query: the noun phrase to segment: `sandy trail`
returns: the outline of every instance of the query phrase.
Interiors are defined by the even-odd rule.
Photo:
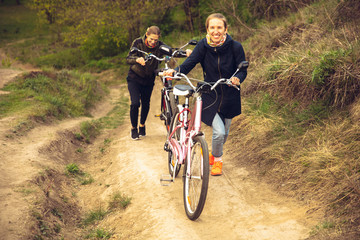
[[[182,195],[182,181],[180,177],[182,170],[174,183],[167,187],[160,184],[160,175],[168,173],[167,164],[167,153],[162,149],[166,136],[166,131],[162,121],[153,116],[159,112],[159,84],[157,83],[154,89],[149,116],[147,122],[147,136],[138,141],[130,141],[130,124],[127,118],[126,123],[109,135],[114,140],[106,156],[93,158],[87,166],[92,175],[98,175],[97,181],[111,187],[88,186],[82,189],[79,195],[84,200],[83,207],[94,207],[105,201],[113,192],[120,191],[133,198],[131,204],[125,211],[107,217],[101,225],[108,229],[114,229],[119,239],[219,239],[274,240],[305,239],[309,234],[309,220],[306,214],[307,209],[297,204],[292,200],[284,198],[269,190],[268,185],[255,181],[244,168],[235,167],[237,161],[228,154],[224,159],[224,175],[219,177],[210,177],[208,196],[203,213],[197,221],[187,219],[184,209]],[[211,143],[211,135],[210,128],[204,127],[208,143]],[[102,168],[102,173],[98,174]]]

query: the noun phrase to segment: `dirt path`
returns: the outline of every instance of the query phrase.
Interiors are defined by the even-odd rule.
[[[79,197],[84,200],[82,208],[96,208],[117,190],[133,198],[129,208],[122,212],[110,215],[102,222],[101,226],[107,229],[113,229],[118,239],[214,239],[275,240],[304,239],[309,235],[311,222],[306,213],[307,209],[297,204],[292,200],[283,198],[270,191],[268,186],[254,180],[250,173],[243,168],[235,167],[236,159],[232,159],[231,155],[225,156],[224,175],[220,177],[211,177],[206,205],[202,214],[198,220],[194,222],[187,219],[184,210],[182,196],[182,181],[179,176],[176,182],[168,187],[161,186],[159,180],[161,175],[168,172],[166,163],[167,154],[163,149],[166,133],[165,128],[159,119],[154,117],[158,110],[160,86],[156,85],[151,103],[151,108],[147,124],[147,136],[139,141],[131,141],[129,135],[130,124],[128,118],[125,124],[115,131],[108,133],[113,140],[111,147],[105,156],[95,156],[86,167],[101,185],[88,185],[80,191]],[[205,128],[209,144],[211,134],[209,128]]]
[[[168,187],[161,186],[159,181],[161,174],[167,174],[167,154],[163,149],[166,132],[162,122],[154,116],[158,110],[160,85],[156,84],[147,123],[147,136],[140,141],[131,141],[129,135],[130,124],[128,117],[123,125],[114,130],[105,131],[87,150],[88,159],[79,165],[95,178],[94,184],[82,186],[77,193],[79,205],[85,212],[105,204],[113,193],[119,191],[132,198],[131,203],[127,209],[109,214],[99,225],[114,232],[113,239],[227,239],[250,240],[297,240],[307,238],[315,220],[305,213],[309,210],[290,199],[284,198],[269,190],[267,185],[256,180],[243,168],[236,167],[236,160],[225,150],[224,167],[224,175],[220,177],[210,177],[208,196],[203,213],[197,221],[188,220],[184,211],[182,196],[182,180],[178,177],[175,183]],[[0,225],[1,239],[23,239],[31,225],[29,214],[31,207],[31,194],[23,195],[29,181],[44,168],[53,168],[63,172],[63,163],[51,161],[50,155],[40,149],[50,148],[55,141],[64,137],[64,132],[77,127],[80,123],[88,118],[71,119],[47,126],[38,127],[30,131],[26,136],[14,139],[7,138],[5,132],[12,126],[11,118],[0,119]],[[113,88],[108,98],[93,113],[95,118],[105,116],[119,98],[120,92],[119,88]],[[111,144],[104,153],[100,153],[99,147],[105,139],[111,139]],[[0,83],[4,81],[4,72],[9,71],[7,76],[11,79],[14,73],[9,70],[0,69]],[[210,143],[210,128],[205,128],[208,143]]]

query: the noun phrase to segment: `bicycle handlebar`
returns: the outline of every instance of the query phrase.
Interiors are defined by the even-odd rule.
[[[244,70],[248,68],[249,64],[249,62],[247,61],[242,61],[238,66],[236,70],[233,75],[229,78],[222,78],[218,80],[215,82],[209,83],[211,82],[203,82],[206,84],[211,86],[210,90],[214,90],[217,86],[217,85],[222,83],[225,84],[226,84],[235,88],[240,91],[240,87],[236,85],[235,85],[231,82],[231,78],[235,76],[235,74],[239,72],[240,70]],[[177,80],[184,78],[192,88],[196,91],[196,87],[194,86],[193,85],[190,80],[185,74],[179,72],[175,72],[174,71],[173,76],[167,76],[170,78]],[[163,72],[158,72],[159,77],[160,76],[164,76]]]
[[[144,54],[145,56],[145,61],[146,63],[149,59],[154,58],[159,61],[164,61],[164,60],[168,62],[172,58],[177,54],[182,57],[187,57],[186,52],[187,51],[181,50],[188,45],[196,45],[198,41],[194,40],[190,40],[190,41],[181,47],[179,48],[174,48],[175,51],[170,47],[166,45],[162,45],[159,47],[162,53],[166,55],[165,57],[161,58],[160,58],[155,55],[151,53],[148,53],[139,49],[135,47],[132,47],[130,51],[131,52],[132,52],[136,51]]]

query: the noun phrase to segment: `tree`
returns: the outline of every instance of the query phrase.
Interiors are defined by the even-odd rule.
[[[78,45],[91,57],[99,58],[103,55],[107,56],[114,55],[127,48],[135,37],[138,37],[143,30],[149,26],[144,26],[144,22],[149,18],[154,19],[161,19],[168,9],[179,3],[179,0],[78,0],[33,0],[32,6],[38,10],[40,16],[50,24],[60,37],[61,34],[66,43]],[[68,31],[63,32],[64,28]]]
[[[193,32],[194,32],[194,20],[198,15],[198,11],[197,11],[199,3],[199,1],[197,0],[184,0],[184,9],[187,19],[187,25],[190,31]]]

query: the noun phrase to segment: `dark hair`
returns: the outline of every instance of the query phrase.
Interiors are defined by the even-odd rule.
[[[156,26],[150,26],[152,27],[148,27],[146,33],[147,35],[154,34],[159,36],[161,35],[160,28]]]
[[[222,20],[224,23],[225,30],[227,28],[228,24],[225,16],[220,13],[214,13],[210,15],[207,18],[205,23],[206,29],[208,29],[209,23],[210,20],[216,18]]]

